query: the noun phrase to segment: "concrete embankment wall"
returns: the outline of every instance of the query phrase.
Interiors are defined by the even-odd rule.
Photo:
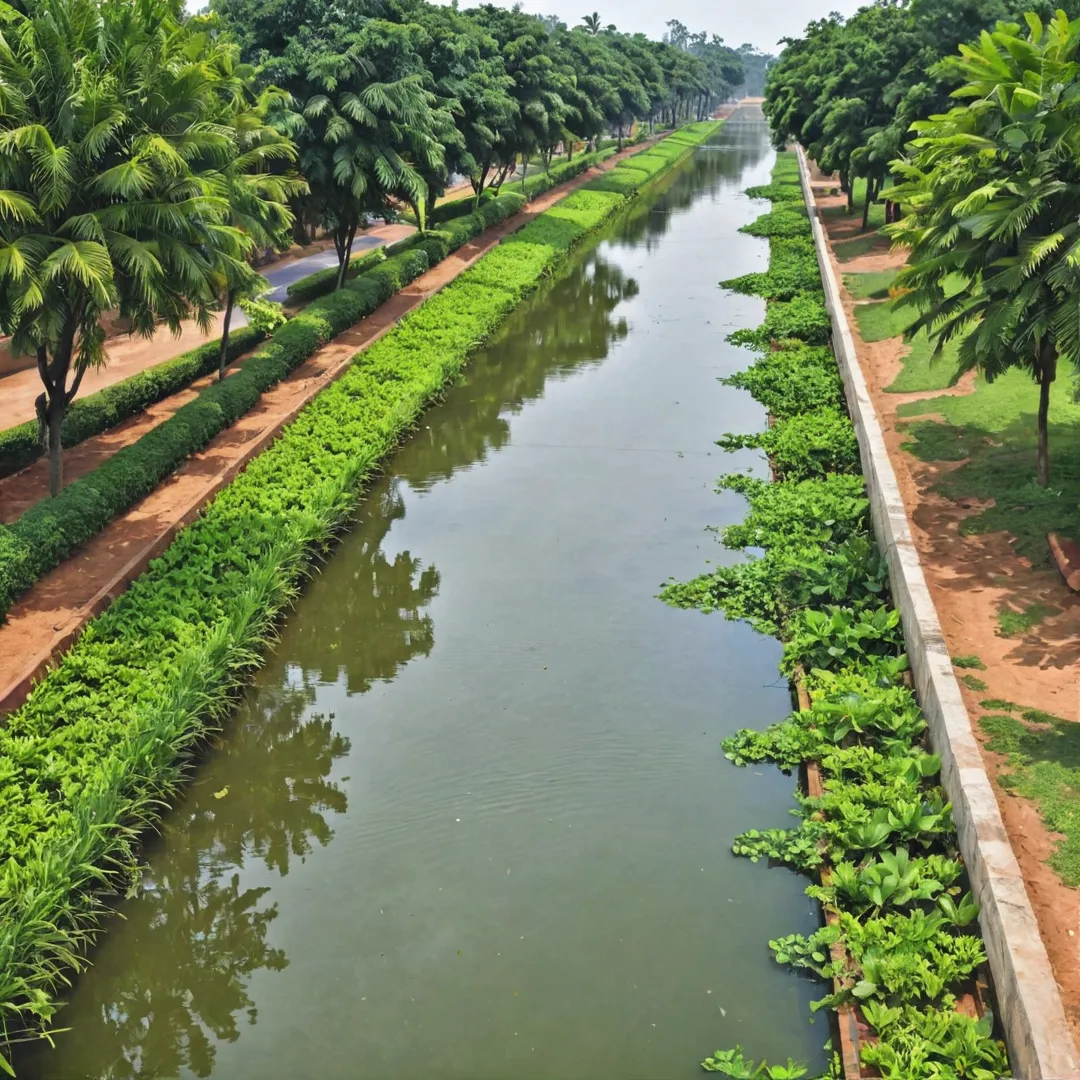
[[[989,957],[997,1001],[1015,1073],[1019,1080],[1080,1080],[1080,1057],[1069,1033],[1061,998],[1039,930],[954,672],[874,406],[860,368],[824,231],[816,212],[806,155],[798,148],[800,173],[832,325],[834,351],[842,374],[849,411],[857,433],[878,544],[887,558],[894,601],[901,612],[915,686],[929,726],[933,748],[942,758],[942,782],[952,803],[961,852],[981,909],[980,922]]]

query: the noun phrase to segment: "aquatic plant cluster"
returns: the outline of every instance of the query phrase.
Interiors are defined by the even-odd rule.
[[[733,340],[765,349],[749,368],[725,381],[748,390],[770,412],[771,426],[763,435],[723,437],[721,447],[761,447],[771,459],[772,483],[737,474],[720,479],[720,488],[742,493],[750,504],[747,518],[720,535],[725,547],[761,549],[761,555],[664,589],[663,598],[672,605],[723,612],[783,641],[782,670],[799,685],[801,708],[767,730],[742,730],[723,743],[726,756],[737,765],[770,763],[820,779],[796,797],[793,829],[751,830],[734,839],[735,854],[789,867],[814,879],[805,892],[822,903],[825,925],[809,936],[794,934],[768,943],[776,961],[832,984],[812,1009],[857,1010],[870,1035],[860,1039],[861,1064],[887,1080],[995,1080],[1010,1073],[1004,1047],[993,1035],[993,1013],[977,1017],[957,1009],[987,959],[976,925],[978,907],[968,890],[946,795],[939,784],[940,760],[927,748],[926,721],[904,677],[907,666],[899,614],[889,603],[886,567],[874,540],[853,427],[847,415],[835,360],[817,330],[824,300],[794,154],[780,154],[769,188],[750,192],[770,196],[775,208],[744,231],[770,238],[770,271],[722,284],[767,297],[770,307],[767,336],[736,334]],[[806,1065],[757,1062],[738,1048],[717,1051],[702,1063],[705,1071],[731,1077],[779,1080],[807,1076]],[[827,1077],[843,1077],[840,1055],[834,1053]],[[797,320],[774,315],[776,309],[799,312]]]
[[[349,520],[363,484],[427,406],[530,291],[555,270],[570,250],[628,202],[615,186],[634,192],[675,165],[720,126],[707,121],[681,129],[656,146],[568,196],[497,247],[355,359],[350,369],[309,404],[272,445],[248,466],[105,613],[90,624],[77,643],[0,730],[0,1044],[47,1030],[58,1007],[57,995],[81,967],[116,891],[136,868],[140,830],[157,822],[207,734],[227,715],[241,682],[261,663],[261,649],[311,567]],[[415,250],[397,258],[426,258]]]

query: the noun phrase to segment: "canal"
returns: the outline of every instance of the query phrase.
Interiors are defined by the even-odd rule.
[[[761,301],[722,292],[716,281],[767,266],[767,244],[736,231],[767,207],[741,195],[746,185],[767,182],[773,158],[760,112],[743,112],[575,258],[563,274],[525,304],[393,458],[358,510],[355,526],[299,599],[268,662],[148,853],[148,864],[59,1017],[55,1050],[38,1044],[17,1062],[25,1080],[149,1077],[354,1080],[611,1080],[697,1077],[703,1055],[739,1042],[755,1055],[818,1057],[828,1029],[804,1023],[814,988],[771,962],[766,940],[816,925],[796,876],[732,857],[729,843],[744,828],[787,824],[793,781],[771,770],[736,770],[723,759],[718,742],[741,725],[760,727],[789,711],[788,689],[776,673],[780,646],[736,623],[667,608],[654,597],[668,576],[689,577],[727,554],[706,529],[741,519],[742,499],[712,491],[721,471],[763,468],[756,452],[727,457],[713,445],[722,431],[758,429],[766,419],[749,397],[716,381],[749,361],[724,335],[761,321]]]

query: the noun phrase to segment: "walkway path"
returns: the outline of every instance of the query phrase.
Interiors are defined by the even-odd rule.
[[[331,341],[276,387],[267,392],[249,413],[213,439],[204,451],[192,457],[147,497],[114,521],[72,557],[43,578],[14,605],[0,631],[0,713],[18,707],[47,666],[72,643],[86,623],[110,604],[169,544],[182,527],[259,452],[264,449],[319,391],[346,371],[356,353],[370,345],[426,299],[453,280],[491,248],[579,186],[652,143],[648,142],[629,148],[535,200],[526,210],[484,233],[396,294],[374,313]],[[103,453],[101,446],[87,453]],[[69,456],[74,460],[82,445]]]

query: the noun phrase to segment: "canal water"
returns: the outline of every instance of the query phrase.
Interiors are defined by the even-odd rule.
[[[723,455],[713,443],[723,431],[760,429],[766,418],[748,396],[716,381],[750,360],[723,337],[761,321],[761,302],[719,290],[717,280],[766,266],[767,244],[736,231],[764,210],[741,191],[768,179],[773,157],[761,115],[740,113],[522,307],[400,450],[359,508],[355,526],[307,588],[245,700],[148,853],[148,866],[59,1017],[55,1051],[38,1045],[18,1063],[24,1079],[214,1077],[224,1080],[613,1080],[697,1077],[702,1056],[738,1042],[757,1056],[819,1058],[827,1027],[806,1025],[807,1004],[818,990],[772,963],[766,941],[816,924],[796,876],[732,857],[729,843],[740,829],[788,824],[793,781],[771,770],[738,770],[723,760],[719,741],[742,725],[764,726],[790,709],[776,644],[720,617],[669,609],[654,597],[667,577],[690,577],[727,554],[707,530],[742,518],[742,499],[713,491],[716,476],[735,467],[762,473],[758,454]]]

